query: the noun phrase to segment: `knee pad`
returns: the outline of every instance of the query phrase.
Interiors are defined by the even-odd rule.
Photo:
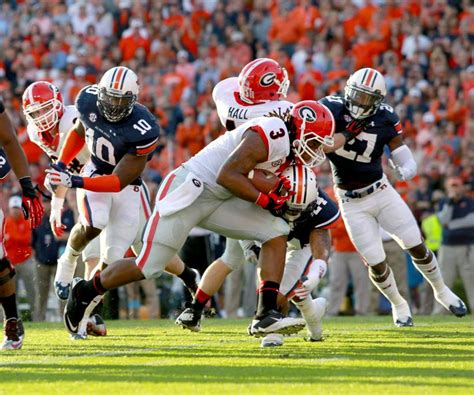
[[[7,258],[3,258],[1,259],[0,260],[0,273],[5,272],[3,271],[8,270],[6,274],[0,274],[0,286],[1,286],[9,282],[15,275],[15,271],[9,260]]]
[[[220,258],[228,268],[234,271],[238,269],[245,264],[245,256],[242,247],[239,242],[234,239],[227,239],[226,247],[224,253]]]

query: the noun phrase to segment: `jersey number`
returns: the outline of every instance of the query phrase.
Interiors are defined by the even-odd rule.
[[[359,143],[363,142],[367,143],[366,147],[362,154],[359,153],[355,150],[347,150],[343,147],[339,148],[336,152],[337,155],[344,157],[350,160],[354,160],[358,162],[366,163],[370,163],[372,159],[371,156],[376,144],[377,136],[376,134],[370,134],[362,132],[354,139],[347,143],[349,145],[353,145],[357,140]]]
[[[133,125],[133,128],[139,131],[143,135],[147,133],[148,131],[152,129],[152,127],[146,120],[142,119],[140,119],[137,123]]]
[[[86,130],[86,141],[89,151],[98,158],[102,161],[114,166],[116,165],[116,162],[114,154],[114,148],[112,143],[102,136],[95,141],[95,148],[94,145],[94,130],[90,128]]]
[[[278,132],[274,131],[271,131],[269,134],[272,139],[277,139],[284,136],[285,134],[285,130],[281,128],[280,128]]]

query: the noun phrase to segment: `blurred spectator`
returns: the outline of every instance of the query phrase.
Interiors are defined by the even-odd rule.
[[[353,313],[357,315],[366,315],[369,311],[371,288],[373,288],[368,277],[368,272],[360,256],[351,241],[347,232],[342,217],[330,228],[332,243],[332,250],[329,261],[329,280],[328,315],[338,315],[345,296],[348,290],[349,284],[352,283],[353,295]],[[327,188],[326,191],[331,198],[336,199],[332,188]]]
[[[441,247],[439,251],[439,264],[444,279],[447,286],[452,288],[456,279],[460,277],[464,285],[467,297],[467,303],[472,314],[474,314],[474,267],[474,199],[468,196],[466,188],[462,180],[458,177],[449,177],[446,182],[446,188],[447,194],[446,199],[440,202],[440,209],[438,213],[439,220],[443,227],[443,238]],[[445,313],[441,305],[436,304],[433,313],[438,314]]]
[[[51,203],[49,199],[43,199],[43,204],[45,212],[41,225],[37,228],[33,230],[33,248],[35,252],[36,263],[37,289],[37,308],[35,316],[35,320],[44,321],[46,317],[50,287],[56,273],[57,261],[60,254],[60,244],[66,242],[73,224],[67,221],[64,215],[63,223],[66,226],[64,234],[58,238],[53,235],[49,221],[49,217],[51,208]],[[58,315],[61,316],[61,311],[58,310]],[[58,303],[58,309],[62,308]]]
[[[20,196],[13,195],[8,202],[8,214],[5,219],[5,248],[7,256],[14,267],[16,272],[17,289],[21,289],[18,285],[19,280],[23,283],[26,290],[26,295],[30,308],[32,319],[35,320],[36,302],[37,298],[36,283],[37,279],[34,261],[32,255],[32,233],[29,221],[24,218],[22,208],[22,200]]]

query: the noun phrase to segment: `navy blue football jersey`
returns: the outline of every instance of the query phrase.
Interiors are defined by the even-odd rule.
[[[310,232],[314,229],[319,229],[327,227],[338,219],[340,215],[340,212],[337,204],[331,199],[328,196],[322,189],[318,188],[318,193],[319,195],[316,201],[311,204],[292,225],[292,229],[288,237],[288,240],[295,238],[299,240],[301,247],[309,243],[309,238]]]
[[[98,174],[111,174],[121,159],[127,154],[142,156],[152,154],[158,144],[160,129],[155,117],[150,113],[146,107],[138,103],[135,104],[132,113],[119,122],[110,122],[101,115],[97,106],[97,99],[98,89],[97,85],[92,85],[82,89],[76,99],[76,107],[80,115],[80,119],[86,131],[86,142],[91,154],[91,161],[95,165]],[[136,186],[142,182],[138,179],[131,183]]]
[[[334,152],[327,154],[327,156],[330,161],[335,184],[350,184],[356,179],[358,183],[369,185],[380,179],[383,175],[382,163],[381,159],[384,152],[384,147],[395,137],[401,134],[402,129],[399,117],[389,105],[382,104],[376,113],[368,119],[370,122],[366,130]],[[341,133],[352,120],[349,112],[344,105],[343,98],[339,96],[327,96],[319,101],[329,108],[334,117],[336,125],[335,133]]]
[[[11,169],[9,162],[8,162],[6,154],[2,148],[0,148],[0,179],[2,179],[6,177],[10,171]],[[0,114],[2,114],[5,110],[5,108],[3,102],[0,97]]]

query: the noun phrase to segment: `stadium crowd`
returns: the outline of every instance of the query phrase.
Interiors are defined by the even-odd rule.
[[[37,80],[49,80],[61,89],[65,104],[72,104],[81,87],[97,82],[104,71],[120,63],[137,72],[141,83],[140,100],[156,115],[164,132],[161,142],[146,170],[145,179],[154,190],[167,173],[223,133],[212,99],[212,89],[218,81],[238,74],[244,65],[257,56],[273,58],[287,68],[291,82],[288,100],[294,102],[343,92],[345,83],[351,72],[363,67],[374,67],[385,76],[388,93],[385,101],[393,107],[402,120],[405,140],[412,150],[418,163],[418,176],[410,182],[396,182],[396,186],[413,210],[434,250],[441,248],[441,227],[426,225],[446,192],[446,187],[460,182],[471,195],[474,187],[474,6],[470,0],[385,0],[259,0],[251,1],[181,0],[148,1],[116,0],[65,1],[57,0],[2,1],[0,16],[0,93],[14,122],[37,183],[42,184],[48,158],[28,140],[21,108],[21,97],[26,86]],[[6,206],[16,187],[8,177],[2,184],[2,205]],[[318,181],[324,187],[331,187],[330,169],[327,161],[318,171]],[[415,290],[419,284],[412,277],[408,286]],[[420,303],[413,292],[413,300],[419,309],[429,296]],[[70,194],[69,203],[73,211],[75,202]],[[33,265],[29,252],[25,264]]]

